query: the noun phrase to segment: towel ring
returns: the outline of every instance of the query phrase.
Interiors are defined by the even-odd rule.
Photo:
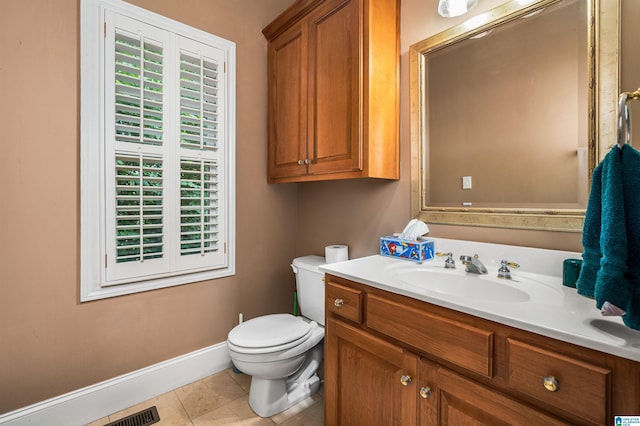
[[[640,88],[634,92],[624,92],[620,94],[618,104],[617,131],[617,142],[618,148],[622,149],[624,144],[631,144],[631,122],[630,109],[628,103],[629,100],[640,99]],[[624,133],[624,141],[623,138],[623,131]]]

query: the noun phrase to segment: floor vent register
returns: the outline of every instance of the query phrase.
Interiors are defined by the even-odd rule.
[[[160,418],[156,408],[157,407],[153,406],[149,408],[126,417],[116,421],[107,424],[104,426],[144,426],[153,424],[159,422]]]

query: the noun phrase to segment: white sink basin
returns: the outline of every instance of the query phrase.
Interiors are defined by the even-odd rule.
[[[413,264],[395,264],[389,266],[386,271],[393,275],[400,285],[410,286],[412,290],[423,294],[441,298],[464,300],[472,300],[482,303],[512,303],[535,302],[548,303],[549,300],[557,302],[561,299],[563,294],[560,290],[533,278],[520,276],[513,272],[513,279],[502,279],[490,274],[483,275],[468,273],[461,269],[447,269],[443,267],[430,264],[417,265]]]
[[[484,276],[471,274],[464,276],[453,274],[448,274],[449,271],[440,272],[420,270],[408,271],[399,275],[398,279],[407,284],[421,288],[427,291],[435,292],[440,294],[458,298],[468,298],[478,300],[478,299],[501,303],[510,302],[525,302],[530,300],[529,296],[525,291],[503,282],[498,283],[488,279]]]

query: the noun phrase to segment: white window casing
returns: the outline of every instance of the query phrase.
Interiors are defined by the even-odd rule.
[[[81,302],[233,275],[235,270],[235,44],[228,41],[117,0],[81,0]]]

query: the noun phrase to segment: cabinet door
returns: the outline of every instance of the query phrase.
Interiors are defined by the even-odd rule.
[[[356,426],[389,426],[393,425],[402,426],[417,425],[417,388],[418,356],[333,318],[327,318],[325,365],[325,425]]]
[[[545,426],[570,424],[545,414],[484,386],[463,377],[439,365],[423,359],[420,363],[420,382],[418,386],[418,391],[421,396],[419,404],[420,425],[425,426],[457,425],[518,426],[545,425]]]
[[[269,133],[268,172],[270,178],[298,176],[306,174],[307,168],[303,161],[308,158],[307,149],[306,117],[307,111],[306,105],[307,99],[307,71],[306,26],[299,23],[294,25],[275,39],[269,45],[269,68],[268,72],[269,108]]]
[[[360,103],[360,64],[361,56],[360,37],[361,25],[359,13],[358,0],[328,0],[309,16],[309,78],[308,128],[310,163],[308,169],[308,174],[320,174],[357,171],[362,170],[361,142],[359,125]]]

